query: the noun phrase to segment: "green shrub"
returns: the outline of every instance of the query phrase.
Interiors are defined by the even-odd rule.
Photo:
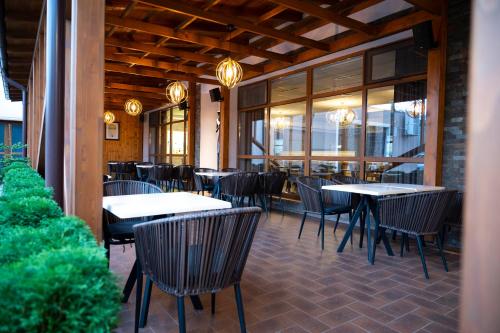
[[[96,247],[96,242],[88,226],[80,219],[76,217],[63,217],[43,221],[40,228],[13,226],[0,228],[0,265],[11,263],[41,252],[45,250],[58,249],[65,247]]]
[[[38,173],[31,169],[11,169],[5,174],[4,179],[4,190],[8,190],[29,189],[40,187],[45,187],[45,181]]]
[[[30,189],[28,188],[16,188],[8,187],[4,189],[4,194],[3,198],[7,201],[16,200],[23,198],[34,197],[41,197],[50,199],[53,195],[53,191],[51,188],[41,187],[35,187]]]
[[[120,308],[120,293],[110,272],[102,249],[96,248],[78,248],[70,247],[50,251],[46,251],[0,268],[0,310],[0,332],[109,332],[116,324],[117,319],[116,315]]]
[[[23,226],[30,226],[37,227],[44,219],[61,217],[63,214],[61,209],[56,202],[50,199],[41,197],[29,197],[16,200],[8,201],[0,204],[0,224],[16,225]]]
[[[5,161],[6,160],[2,161],[3,165],[3,166],[0,171],[0,177],[4,177],[8,171],[15,169],[31,169],[30,167],[25,160],[17,160]]]

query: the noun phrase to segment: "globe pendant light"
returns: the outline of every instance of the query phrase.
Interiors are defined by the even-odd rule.
[[[106,124],[110,124],[114,123],[115,119],[115,115],[110,111],[106,111],[105,113],[104,111],[104,121]]]
[[[411,118],[420,118],[423,113],[423,107],[424,105],[421,99],[419,99],[413,101],[412,106],[407,109],[406,112]]]
[[[167,86],[166,90],[166,94],[167,98],[171,103],[175,104],[179,104],[184,101],[185,101],[188,96],[187,88],[184,85],[184,84],[178,81],[174,81]]]
[[[132,98],[126,101],[124,106],[125,108],[125,112],[130,115],[132,116],[136,116],[140,114],[142,111],[142,105],[140,101],[136,99]]]
[[[238,62],[234,60],[229,57],[227,57],[218,64],[216,68],[216,75],[219,82],[223,85],[230,89],[232,88],[241,81],[243,74],[242,68]]]

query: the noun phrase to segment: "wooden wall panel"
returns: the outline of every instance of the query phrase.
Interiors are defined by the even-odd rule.
[[[115,115],[116,119],[115,121],[120,123],[120,140],[117,141],[113,140],[104,140],[103,147],[103,160],[102,169],[104,173],[107,173],[107,162],[112,160],[127,161],[141,161],[143,156],[142,153],[143,148],[142,144],[143,134],[143,122],[140,121],[139,117],[130,116],[123,111],[114,110],[112,111]]]

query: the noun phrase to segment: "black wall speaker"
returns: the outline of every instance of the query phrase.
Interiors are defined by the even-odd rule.
[[[431,49],[435,47],[434,36],[433,38],[432,21],[427,21],[417,25],[413,27],[413,34],[415,47],[422,50],[427,50]]]
[[[187,101],[184,101],[179,104],[179,108],[182,110],[188,110],[188,105]]]
[[[222,98],[221,92],[219,88],[214,88],[209,91],[211,100],[211,102],[218,102],[223,101],[223,96]]]

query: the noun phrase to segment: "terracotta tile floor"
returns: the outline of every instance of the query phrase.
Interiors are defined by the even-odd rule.
[[[316,233],[318,224],[316,220],[307,219],[302,238],[297,239],[300,216],[273,213],[268,217],[263,213],[243,277],[242,288],[248,332],[420,332],[455,332],[457,328],[459,281],[459,259],[457,255],[447,254],[450,272],[446,273],[436,252],[431,245],[426,248],[430,280],[424,278],[420,262],[414,243],[406,257],[388,257],[381,244],[378,249],[375,266],[367,264],[366,248],[361,249],[356,245],[360,235],[355,235],[355,246],[347,245],[343,254],[336,254],[336,248],[345,231],[339,227],[334,237],[332,224],[327,224],[325,250],[321,251]],[[187,329],[191,332],[240,332],[232,287],[218,294],[216,314],[211,316],[209,295],[202,295],[201,299],[205,307],[205,311],[195,311],[186,299]],[[177,332],[177,313],[175,299],[153,288],[148,325],[140,332]],[[123,284],[135,257],[134,248],[114,246],[112,250],[111,269],[117,273]],[[116,332],[133,332],[135,290],[120,314],[120,322]],[[399,244],[393,243],[393,249],[399,253]]]

